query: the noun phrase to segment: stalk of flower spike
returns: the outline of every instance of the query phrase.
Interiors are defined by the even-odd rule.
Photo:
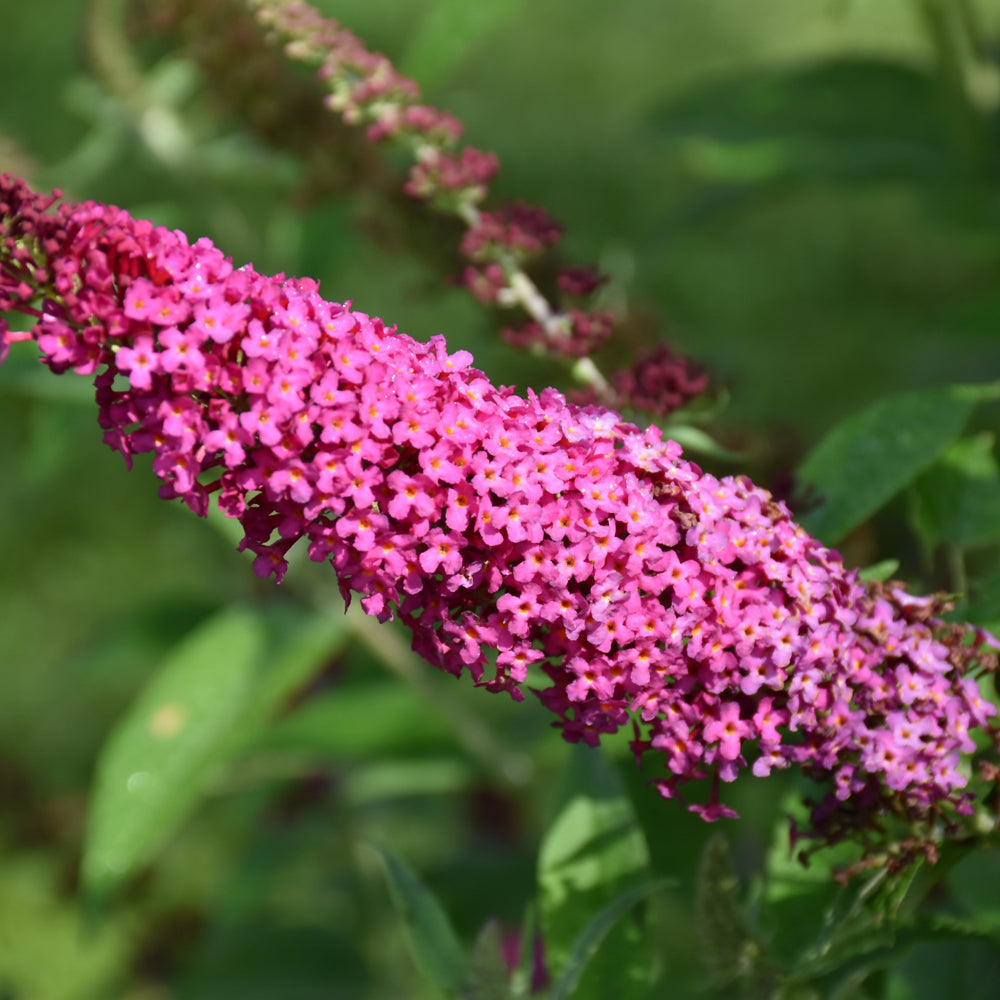
[[[611,336],[616,316],[594,304],[593,294],[603,281],[592,268],[568,267],[558,272],[556,296],[544,295],[527,270],[533,258],[558,244],[563,230],[543,209],[514,202],[492,211],[481,208],[500,165],[496,155],[467,146],[458,148],[463,126],[452,114],[421,103],[418,83],[401,75],[386,56],[368,50],[360,39],[301,0],[244,0],[263,25],[284,43],[288,57],[318,67],[318,74],[328,91],[327,105],[351,124],[365,125],[371,141],[391,140],[407,149],[415,159],[405,191],[462,220],[467,230],[459,248],[466,261],[460,279],[480,301],[508,308],[520,307],[529,317],[523,324],[503,328],[502,335],[514,346],[571,360],[573,374],[600,404],[641,408],[665,417],[707,389],[707,378],[688,358],[671,355],[670,366],[642,364],[643,394],[625,395],[634,382],[627,371],[609,382],[590,356]]]
[[[162,493],[204,514],[214,493],[221,510],[240,522],[258,574],[282,580],[290,547],[302,542],[313,560],[331,562],[346,600],[358,593],[365,611],[383,621],[398,616],[412,631],[414,649],[435,666],[520,700],[529,672],[552,683],[539,693],[568,740],[593,744],[633,720],[635,753],[660,753],[668,771],[657,787],[668,798],[693,779],[712,778],[710,802],[689,806],[708,820],[735,814],[718,800],[718,785],[749,765],[757,776],[795,763],[834,789],[814,814],[818,831],[828,836],[887,812],[929,822],[970,810],[961,756],[974,750],[973,730],[996,734],[972,671],[993,667],[987,633],[946,628],[935,618],[940,606],[893,586],[867,589],[839,558],[793,522],[786,508],[746,479],[707,476],[654,427],[643,431],[606,409],[573,406],[553,389],[524,397],[489,382],[465,351],[449,355],[441,336],[424,345],[347,306],[323,300],[313,281],[261,276],[248,266],[237,269],[206,239],[195,242],[101,204],[58,205],[8,175],[0,179],[0,312],[19,311],[35,319],[31,331],[16,334],[0,323],[0,350],[13,340],[34,339],[48,368],[93,376],[105,441],[126,457],[150,452]]]

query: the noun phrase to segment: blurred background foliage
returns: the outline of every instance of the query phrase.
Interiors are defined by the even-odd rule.
[[[369,843],[389,845],[434,886],[467,946],[491,920],[517,928],[536,889],[536,856],[569,755],[533,698],[515,707],[416,663],[404,635],[353,616],[344,623],[331,574],[297,564],[279,592],[255,578],[224,524],[160,502],[146,466],[129,475],[99,441],[86,384],[41,373],[29,350],[15,350],[0,372],[0,672],[0,998],[21,1000],[423,997]],[[889,393],[1000,376],[1000,0],[443,0],[320,0],[317,4],[420,80],[428,100],[460,116],[469,142],[501,156],[496,194],[546,206],[566,227],[568,252],[611,273],[612,293],[630,300],[629,347],[662,337],[706,366],[716,388],[714,436],[745,459],[712,471],[745,471],[783,493],[795,465],[840,420]],[[235,0],[46,0],[8,4],[0,37],[0,168],[214,240],[239,263],[321,278],[323,290],[422,338],[442,331],[496,381],[540,388],[563,376],[500,343],[494,318],[446,278],[457,270],[457,229],[400,196],[400,165],[322,111],[313,83],[259,43]],[[659,969],[680,998],[712,981],[728,989],[735,943],[776,963],[793,954],[832,888],[826,876],[761,875],[794,777],[740,782],[731,797],[745,818],[726,826],[733,875],[705,877],[707,828],[635,774],[624,737],[608,746],[646,836],[649,869],[672,880],[647,912]],[[993,448],[999,414],[985,406],[962,439],[841,547],[855,566],[895,557],[915,586],[965,590],[969,616],[1000,623],[1000,480]],[[108,885],[125,883],[110,906],[79,892],[81,846],[96,763],[111,730],[124,757],[224,715],[239,738],[210,754],[194,747],[125,858],[112,855],[121,802],[98,810]],[[963,940],[898,954],[865,988],[875,997],[990,996],[1000,970],[997,948]],[[218,663],[211,638],[247,618],[260,622],[284,671],[258,698],[260,662]],[[1000,890],[995,857],[956,866],[948,905],[985,913]],[[770,915],[752,931],[705,909],[706,884],[771,903]],[[158,688],[134,701],[153,676],[200,666],[207,682],[189,705]],[[766,962],[750,980],[764,991]],[[307,651],[289,643],[316,632]]]

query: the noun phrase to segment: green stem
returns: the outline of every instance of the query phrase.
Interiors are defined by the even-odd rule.
[[[147,103],[144,97],[145,87],[143,76],[134,59],[123,28],[127,5],[126,0],[90,0],[85,17],[84,41],[96,75],[114,95],[124,102],[134,113],[139,114],[146,110]]]
[[[557,343],[570,329],[570,313],[550,301],[520,264],[507,262],[503,267],[508,282],[497,303],[505,307],[518,306],[545,331],[552,342]],[[243,0],[250,13],[256,15],[260,23],[273,31],[285,41],[284,53],[289,59],[313,65],[321,63],[326,54],[309,35],[283,19],[283,12],[288,5],[287,0]],[[591,387],[599,397],[612,404],[611,386],[594,361],[588,357],[585,366],[552,350],[545,355],[567,366],[576,380]],[[411,158],[416,161],[449,149],[451,144],[448,139],[434,140],[423,137],[416,139],[404,134],[393,136],[394,143],[405,149]],[[480,210],[464,198],[443,197],[437,203],[439,210],[455,216],[469,229],[480,220]],[[351,124],[361,125],[374,123],[393,103],[403,107],[417,102],[420,97],[393,97],[363,106]],[[327,91],[336,97],[342,89],[349,93],[364,77],[347,63],[343,63],[325,83]],[[335,100],[333,106],[335,113],[341,109]],[[444,191],[437,194],[450,195],[454,192]]]
[[[968,582],[963,549],[956,545],[947,545],[945,552],[949,576],[949,587],[952,593],[960,595],[959,602],[963,605],[967,599],[968,589]]]
[[[448,722],[462,746],[510,789],[522,789],[532,778],[533,765],[529,757],[500,741],[488,727],[463,704],[436,682],[426,663],[412,652],[394,629],[385,626],[368,616],[355,603],[346,615],[356,636],[377,655],[381,663],[413,689]]]

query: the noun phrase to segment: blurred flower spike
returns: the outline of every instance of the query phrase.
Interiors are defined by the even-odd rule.
[[[269,35],[283,43],[287,57],[317,67],[317,76],[327,91],[326,105],[350,124],[364,125],[373,142],[392,140],[408,150],[413,159],[403,191],[459,218],[466,228],[458,250],[464,262],[458,278],[480,302],[518,312],[517,320],[502,327],[501,335],[510,345],[570,362],[586,359],[587,364],[574,366],[574,377],[585,382],[593,400],[604,405],[627,406],[667,416],[707,389],[708,378],[683,359],[671,359],[671,375],[653,373],[649,359],[639,359],[639,376],[628,370],[608,381],[589,357],[610,338],[623,317],[601,306],[593,296],[605,280],[592,268],[558,266],[551,291],[544,291],[530,274],[532,265],[561,241],[564,230],[544,209],[517,201],[489,210],[481,207],[500,168],[496,154],[461,145],[462,123],[449,112],[422,104],[418,83],[402,75],[385,55],[368,50],[358,37],[302,0],[246,0]]]

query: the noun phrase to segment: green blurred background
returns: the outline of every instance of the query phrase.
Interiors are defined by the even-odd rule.
[[[428,100],[461,116],[470,143],[500,154],[496,194],[546,206],[567,228],[566,252],[611,274],[610,294],[631,303],[630,347],[663,337],[709,369],[719,407],[712,434],[746,458],[714,472],[748,471],[774,486],[839,418],[892,391],[1000,375],[1000,142],[1000,2],[993,0],[458,0],[323,0],[318,4],[420,81]],[[340,614],[331,575],[299,564],[279,593],[256,580],[225,526],[160,501],[146,462],[130,475],[99,440],[86,381],[48,376],[24,346],[0,370],[0,997],[11,1000],[421,996],[366,842],[383,841],[408,858],[440,893],[468,940],[492,917],[516,926],[533,889],[535,852],[566,750],[531,697],[518,707],[412,663],[404,636],[356,623],[313,680],[213,782],[206,801],[103,919],[86,922],[75,891],[86,798],[102,741],[145,682],[188,631],[236,601],[258,607],[297,602]],[[494,317],[445,279],[457,271],[457,228],[400,198],[400,162],[329,121],[308,78],[258,47],[223,0],[42,0],[7,2],[0,34],[0,166],[78,198],[96,198],[215,241],[239,263],[321,278],[323,290],[422,338],[442,331],[496,381],[540,388],[564,377],[500,343]],[[678,889],[658,905],[662,955],[680,997],[698,979],[690,894],[704,827],[648,788],[619,740],[613,746],[646,831],[656,870],[676,878]],[[894,555],[921,585],[950,585],[940,554],[918,545],[902,502],[844,546],[857,565]],[[776,779],[735,789],[745,821],[727,828],[741,872],[759,865],[785,785]],[[981,576],[995,569],[992,551],[975,556]],[[985,410],[976,428],[995,431],[998,414]]]

